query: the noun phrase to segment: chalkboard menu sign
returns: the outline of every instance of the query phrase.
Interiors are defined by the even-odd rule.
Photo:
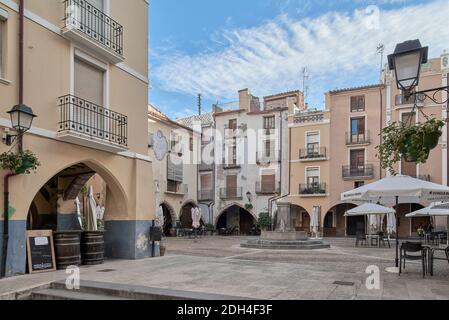
[[[55,254],[53,240],[53,232],[50,230],[43,231],[27,231],[27,243],[28,263],[29,273],[39,273],[43,272],[56,271]]]

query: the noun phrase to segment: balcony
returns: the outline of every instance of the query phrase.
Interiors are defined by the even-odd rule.
[[[264,184],[260,182],[256,182],[255,186],[256,194],[263,195],[269,195],[280,194],[281,190],[281,186],[280,182],[274,183],[276,184]]]
[[[320,183],[318,184],[300,184],[299,187],[299,195],[302,197],[323,197],[327,196],[327,187],[325,183]]]
[[[188,185],[186,184],[179,184],[175,185],[171,184],[167,184],[167,188],[166,193],[174,195],[178,195],[183,196],[188,194]]]
[[[422,94],[416,95],[418,94],[413,94],[408,97],[402,94],[398,94],[395,98],[395,105],[397,106],[414,105],[415,103],[415,101],[418,105],[419,106],[423,106],[423,101],[425,100],[425,96]]]
[[[198,193],[198,201],[213,201],[214,199],[214,190],[199,190]]]
[[[264,166],[269,165],[273,163],[280,163],[281,161],[281,155],[279,150],[277,158],[276,156],[276,152],[272,151],[271,156],[265,156],[267,155],[263,152],[257,152],[256,155],[256,161],[257,165]]]
[[[128,117],[119,113],[77,97],[70,95],[59,97],[60,119],[57,137],[64,141],[109,152],[118,153],[128,150],[127,143]]]
[[[355,167],[351,166],[343,166],[342,173],[343,179],[348,180],[370,180],[374,178],[374,167],[371,163],[366,165],[358,166]]]
[[[240,169],[241,167],[241,165],[235,160],[231,162],[228,163],[224,158],[222,162],[223,164],[223,169],[227,170],[234,169]]]
[[[240,188],[220,188],[220,199],[225,200],[242,200],[243,198],[242,193],[243,195],[243,190],[240,186]]]
[[[212,171],[214,170],[215,166],[212,162],[212,164],[208,164],[202,161],[198,166],[198,170],[199,172]]]
[[[346,133],[346,145],[349,146],[355,146],[368,145],[371,143],[370,132],[366,131],[367,132],[351,134],[350,132]]]
[[[71,40],[86,46],[90,48],[103,58],[112,63],[116,64],[124,61],[123,52],[123,27],[117,22],[100,10],[95,7],[85,0],[64,0],[65,7],[64,26],[62,30],[62,35]]]
[[[318,161],[323,161],[327,159],[327,148],[323,147],[319,148],[308,148],[300,149],[299,154],[299,158],[301,162]]]

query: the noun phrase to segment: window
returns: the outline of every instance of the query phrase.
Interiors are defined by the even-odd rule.
[[[364,186],[365,184],[365,182],[363,181],[356,181],[354,184],[354,188],[356,189]]]
[[[363,170],[365,166],[365,150],[363,149],[359,149],[361,150],[351,150],[350,153],[350,162],[351,170]]]
[[[4,71],[5,65],[5,56],[6,36],[6,26],[7,12],[0,8],[0,78],[1,78],[5,77],[5,73]]]
[[[266,140],[265,145],[265,155],[267,158],[271,157],[271,142],[270,140]]]
[[[262,175],[261,180],[261,191],[264,192],[274,192],[275,190],[275,185],[276,177],[273,173],[272,175]]]
[[[270,130],[275,129],[275,116],[271,116],[269,117],[264,117],[263,122],[264,120],[263,128],[266,130]]]
[[[237,175],[231,175],[226,177],[226,196],[229,198],[238,196],[237,195]]]
[[[189,151],[192,152],[193,152],[194,146],[194,141],[192,137],[190,137],[189,142]]]
[[[169,192],[173,192],[175,193],[180,192],[180,187],[182,186],[183,178],[183,166],[182,161],[183,160],[178,157],[171,154],[167,157],[167,191]]]
[[[307,134],[307,155],[310,157],[316,157],[319,155],[320,137],[320,133],[318,132],[310,132],[308,133]]]
[[[353,96],[355,97],[351,97],[351,112],[361,112],[365,111],[365,96]]]
[[[361,117],[359,118],[355,118],[351,119],[351,134],[350,139],[351,137],[351,143],[361,143],[365,142],[365,117]]]
[[[75,57],[74,80],[75,90],[74,94],[78,97],[89,101],[100,106],[103,106],[104,101],[104,71],[95,66]]]
[[[318,168],[307,168],[306,173],[306,179],[308,188],[318,188],[320,181],[320,169]]]
[[[237,130],[237,119],[231,119],[230,121],[229,119],[228,125],[228,129],[233,130]]]

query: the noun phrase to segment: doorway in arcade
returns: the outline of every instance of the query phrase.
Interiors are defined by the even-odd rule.
[[[228,208],[222,212],[217,221],[216,227],[218,231],[222,231],[227,230],[233,235],[250,235],[255,231],[256,221],[253,215],[248,211],[237,205],[235,205]]]

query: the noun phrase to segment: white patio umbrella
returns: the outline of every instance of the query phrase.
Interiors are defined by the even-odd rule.
[[[449,203],[434,203],[428,207],[421,209],[406,215],[406,217],[410,218],[419,217],[430,217],[445,216],[449,216]]]
[[[361,205],[346,212],[345,217],[360,216],[366,216],[368,217],[367,221],[369,226],[377,228],[382,225],[382,222],[385,215],[392,214],[394,217],[395,210],[387,207],[372,203],[366,203]]]
[[[98,229],[97,225],[96,204],[94,197],[93,187],[91,186],[89,190],[88,203],[87,209],[86,224],[86,230],[89,231],[97,231]]]
[[[79,199],[79,197],[78,196],[75,200],[76,210],[78,220],[81,228],[83,228],[82,218],[81,213],[81,203]]]
[[[320,207],[318,206],[314,206],[313,209],[311,220],[311,231],[315,236],[315,238],[318,238],[319,226],[319,221]]]
[[[192,219],[192,226],[195,230],[196,229],[200,227],[200,222],[201,214],[199,209],[197,208],[193,208],[191,209]]]
[[[164,218],[163,207],[161,206],[160,205],[156,211],[156,220],[157,224],[159,227],[163,227],[164,225]]]
[[[341,198],[344,201],[373,201],[385,204],[395,204],[397,208],[400,203],[416,203],[440,201],[449,201],[449,187],[402,175],[398,175],[385,178],[376,182],[366,185],[348,192],[342,193]],[[399,268],[399,237],[396,233],[396,268]],[[397,213],[395,218],[398,220]],[[399,224],[397,220],[397,225]]]

